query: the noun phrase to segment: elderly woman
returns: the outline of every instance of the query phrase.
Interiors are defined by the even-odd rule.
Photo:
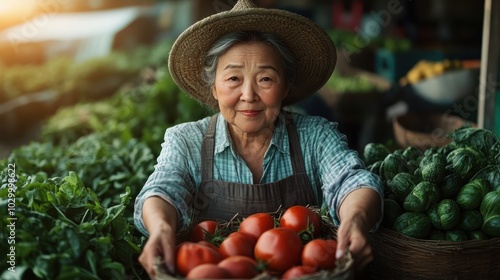
[[[345,137],[338,132],[336,124],[319,117],[301,115],[285,111],[283,107],[299,101],[321,87],[332,73],[336,58],[335,47],[324,31],[310,20],[286,11],[258,8],[247,1],[239,1],[231,11],[223,12],[196,23],[176,40],[169,57],[169,68],[173,78],[184,91],[211,107],[221,112],[198,121],[178,125],[167,129],[161,153],[155,168],[136,200],[135,222],[139,230],[149,237],[139,260],[150,275],[154,275],[153,262],[159,256],[163,257],[168,270],[174,274],[175,245],[176,233],[187,226],[194,219],[229,219],[237,213],[244,216],[259,212],[273,212],[281,206],[285,208],[295,205],[326,205],[338,226],[338,257],[349,250],[353,255],[357,269],[361,268],[371,261],[372,255],[367,233],[376,229],[381,219],[382,191],[379,178],[365,169],[356,152],[348,148]]]

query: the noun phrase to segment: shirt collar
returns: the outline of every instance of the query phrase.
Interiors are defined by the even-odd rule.
[[[217,117],[216,131],[215,140],[215,153],[219,153],[223,152],[227,148],[231,148],[232,154],[236,156],[227,127],[227,123],[221,114],[219,113]],[[275,147],[283,153],[289,154],[290,153],[288,136],[286,128],[286,119],[283,113],[280,113],[277,118],[276,125],[273,137],[271,141],[270,145]]]

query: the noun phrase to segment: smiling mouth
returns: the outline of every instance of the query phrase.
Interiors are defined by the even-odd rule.
[[[257,115],[262,111],[258,110],[241,110],[240,112],[239,110],[240,114],[241,114],[248,117],[252,117]]]

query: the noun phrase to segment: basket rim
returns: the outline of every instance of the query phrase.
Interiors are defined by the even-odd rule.
[[[474,246],[482,246],[496,248],[500,248],[500,237],[493,237],[488,239],[478,240],[453,241],[445,240],[441,240],[421,239],[408,236],[397,232],[384,226],[380,226],[379,228],[372,236],[378,235],[382,237],[386,236],[390,237],[387,242],[395,241],[412,244],[416,244],[424,246],[428,245],[434,247],[447,247],[466,248],[470,248]]]
[[[369,237],[374,253],[374,261],[367,267],[372,279],[396,279],[407,280],[430,279],[475,279],[496,280],[500,274],[500,259],[498,255],[500,248],[500,237],[495,237],[483,240],[470,240],[457,242],[446,240],[438,240],[420,239],[407,236],[385,227],[381,227]]]

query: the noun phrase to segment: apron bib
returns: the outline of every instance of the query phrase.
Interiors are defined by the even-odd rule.
[[[229,220],[237,214],[242,218],[258,212],[274,212],[280,208],[288,208],[295,205],[315,205],[316,202],[309,179],[306,172],[295,125],[290,114],[286,114],[286,128],[289,136],[289,140],[293,175],[273,183],[259,184],[246,184],[213,180],[213,167],[216,123],[218,114],[212,116],[203,141],[201,150],[202,156],[201,168],[202,174],[202,182],[193,200],[193,208],[196,219],[210,219]]]

